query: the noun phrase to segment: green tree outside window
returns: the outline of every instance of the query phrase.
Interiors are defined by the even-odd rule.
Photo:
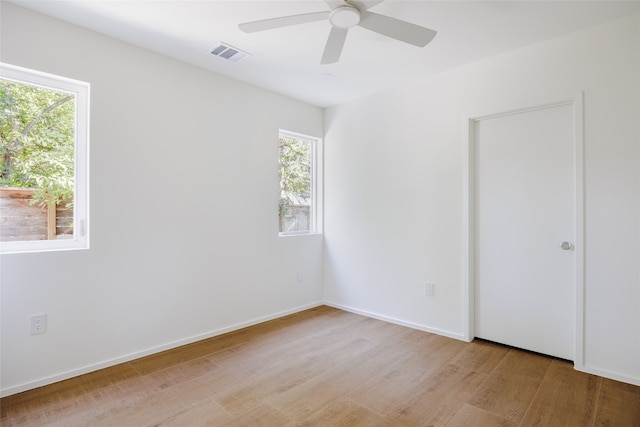
[[[0,186],[31,188],[37,189],[32,202],[42,207],[52,203],[57,204],[64,201],[71,206],[74,192],[74,145],[75,123],[75,97],[67,93],[36,86],[0,79]]]

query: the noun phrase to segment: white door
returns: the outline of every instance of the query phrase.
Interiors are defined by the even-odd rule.
[[[573,104],[567,104],[513,113],[479,120],[474,123],[475,217],[475,259],[474,272],[475,294],[475,333],[477,337],[570,360],[574,360],[575,249],[575,169]]]

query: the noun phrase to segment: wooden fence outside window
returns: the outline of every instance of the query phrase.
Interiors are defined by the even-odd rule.
[[[73,208],[66,208],[66,203],[52,204],[42,208],[37,204],[29,205],[37,189],[4,187],[0,189],[0,240],[5,242],[12,241],[51,240],[69,238],[73,237]]]

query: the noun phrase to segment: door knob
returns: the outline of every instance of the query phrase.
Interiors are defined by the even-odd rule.
[[[565,250],[569,250],[573,249],[574,245],[570,243],[565,241],[566,242],[562,242],[561,247],[561,249]]]

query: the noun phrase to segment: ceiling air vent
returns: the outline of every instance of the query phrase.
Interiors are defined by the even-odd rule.
[[[241,50],[224,43],[220,42],[211,50],[211,54],[212,54],[226,60],[236,63],[245,58],[251,55],[250,54]]]

